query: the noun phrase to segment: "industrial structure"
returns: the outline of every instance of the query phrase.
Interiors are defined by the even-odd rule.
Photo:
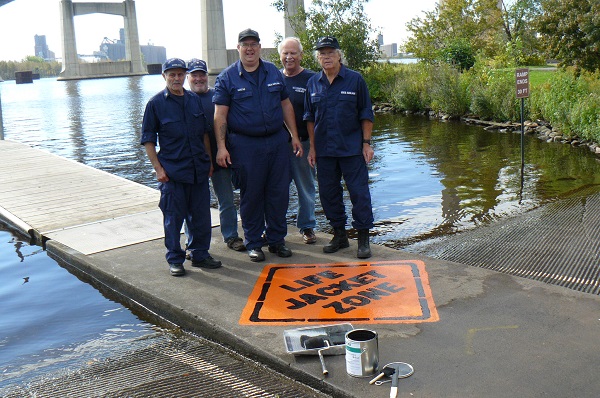
[[[35,35],[34,40],[35,44],[34,51],[35,56],[42,58],[46,61],[53,61],[56,59],[54,51],[49,50],[46,40],[46,35]]]
[[[126,60],[126,50],[125,31],[122,27],[119,32],[119,40],[112,40],[105,37],[99,47],[99,51],[94,52],[94,56],[103,61],[119,61]],[[147,64],[162,64],[167,59],[166,54],[166,48],[163,46],[156,46],[152,44],[142,45],[140,47],[144,62]]]

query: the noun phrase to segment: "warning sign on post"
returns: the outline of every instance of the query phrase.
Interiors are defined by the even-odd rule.
[[[246,325],[304,325],[308,323],[321,324],[335,322],[372,323],[401,323],[432,322],[440,320],[433,300],[424,263],[416,260],[398,261],[322,264],[271,264],[264,268],[242,313],[239,323]]]
[[[516,69],[516,98],[529,98],[529,68],[523,68],[521,69]]]

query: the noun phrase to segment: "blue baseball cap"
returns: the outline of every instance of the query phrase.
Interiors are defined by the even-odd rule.
[[[168,70],[171,69],[179,68],[187,70],[186,62],[179,58],[170,58],[165,61],[162,66],[162,73],[163,73]]]
[[[187,69],[188,73],[191,73],[197,71],[201,71],[207,73],[207,65],[205,61],[203,60],[198,59],[194,58],[189,61],[187,65]]]
[[[329,48],[340,49],[340,47],[338,41],[335,37],[331,36],[324,36],[326,37],[321,37],[316,44],[315,49],[316,50],[318,50],[322,48]]]

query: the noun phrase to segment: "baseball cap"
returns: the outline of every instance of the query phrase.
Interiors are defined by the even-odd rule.
[[[324,36],[319,39],[315,47],[316,51],[322,48],[330,47],[328,48],[340,49],[340,47],[338,41],[335,37],[331,36]]]
[[[187,69],[188,73],[191,73],[197,71],[201,71],[207,73],[207,66],[205,61],[198,59],[194,58],[189,61],[187,65]]]
[[[162,73],[170,69],[171,69],[179,68],[188,70],[187,69],[185,61],[179,58],[170,58],[165,61],[162,66]]]
[[[238,42],[240,42],[247,38],[254,38],[259,42],[260,42],[259,33],[254,30],[248,28],[239,33],[238,40]]]

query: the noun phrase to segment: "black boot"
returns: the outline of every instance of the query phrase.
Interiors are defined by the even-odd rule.
[[[323,247],[323,253],[335,253],[340,249],[349,247],[349,243],[345,227],[338,228],[334,228],[334,236],[328,244]]]
[[[363,259],[371,257],[371,253],[369,241],[369,229],[358,230],[358,243],[357,258]]]

